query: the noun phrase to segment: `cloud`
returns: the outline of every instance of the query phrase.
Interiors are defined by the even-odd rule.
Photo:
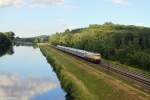
[[[19,6],[21,4],[22,0],[0,0],[0,7],[4,7],[15,6]]]
[[[64,2],[64,0],[0,0],[0,7],[8,7],[12,6],[16,7],[20,6],[18,7],[25,6],[30,6],[28,7],[33,6],[46,6],[57,5],[65,3]]]
[[[79,9],[80,7],[71,3],[66,3],[62,5],[63,7],[64,8],[70,10],[75,9]]]
[[[64,0],[30,0],[30,2],[28,4],[33,7],[38,7],[42,6],[42,7],[46,6],[55,5],[62,5],[64,2]]]
[[[52,81],[54,80],[49,80],[49,78],[34,78],[32,77],[25,79],[20,78],[18,75],[12,75],[2,74],[4,75],[0,75],[1,82],[0,83],[0,100],[27,100],[32,99],[30,98],[36,95],[44,93],[50,90],[52,90],[58,87],[58,82]]]
[[[128,2],[128,0],[113,0],[111,1],[115,4],[122,5],[126,5]]]

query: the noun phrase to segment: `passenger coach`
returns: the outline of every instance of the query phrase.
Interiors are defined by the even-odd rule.
[[[64,51],[68,53],[70,53],[77,56],[87,60],[91,62],[99,64],[101,61],[101,54],[97,53],[90,52],[83,50],[72,48],[58,45],[57,44],[56,48],[62,51]]]

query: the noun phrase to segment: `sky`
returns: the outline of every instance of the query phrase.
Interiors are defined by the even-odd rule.
[[[0,0],[0,31],[3,32],[11,31],[15,32],[17,36],[26,37],[42,35],[48,35],[53,34],[56,32],[61,32],[65,30],[66,29],[71,29],[83,27],[87,27],[90,24],[102,24],[106,22],[112,22],[116,24],[122,24],[143,26],[150,27],[150,14],[149,12],[150,8],[149,3],[150,5],[150,0]]]

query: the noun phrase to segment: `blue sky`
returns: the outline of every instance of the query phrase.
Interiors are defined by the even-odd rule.
[[[73,29],[71,28],[85,27],[89,25],[90,24],[102,24],[106,22],[110,21],[117,24],[130,24],[135,25],[146,26],[150,27],[150,12],[149,14],[150,5],[149,7],[150,1],[148,0],[0,0],[0,31],[2,32],[11,31],[15,32],[17,36],[23,36],[25,37],[30,36],[34,36],[46,34],[52,34],[56,32],[64,31],[67,28]]]

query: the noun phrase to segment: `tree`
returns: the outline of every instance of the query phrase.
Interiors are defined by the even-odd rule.
[[[15,33],[13,32],[5,32],[4,34],[11,40],[13,40],[15,35]]]

